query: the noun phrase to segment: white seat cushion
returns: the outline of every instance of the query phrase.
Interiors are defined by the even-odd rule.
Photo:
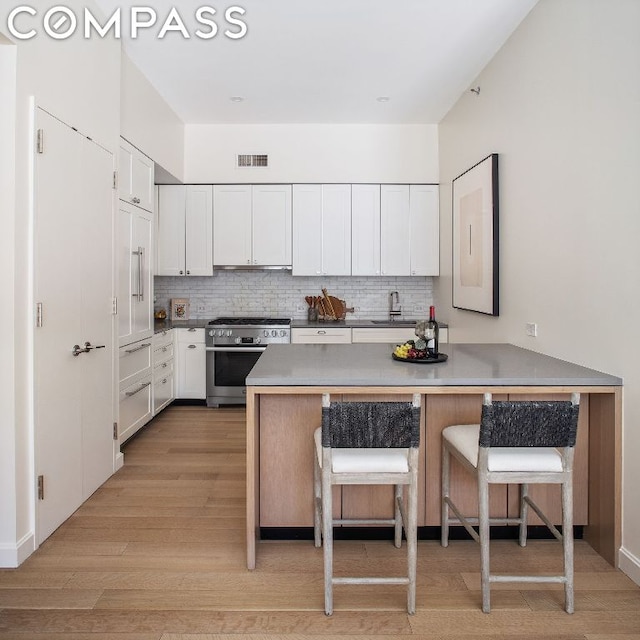
[[[337,473],[369,473],[373,472],[384,473],[407,473],[409,469],[408,464],[408,448],[332,448],[332,472]],[[321,427],[314,431],[314,438],[319,465],[322,467]]]
[[[562,457],[559,451],[553,448],[537,447],[491,447],[488,456],[488,470],[496,472],[562,472]],[[444,439],[462,454],[473,466],[477,466],[479,433],[480,427],[477,423],[469,425],[455,425],[445,428],[442,433]]]

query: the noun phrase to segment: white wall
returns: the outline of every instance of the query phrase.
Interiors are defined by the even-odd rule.
[[[438,142],[436,125],[304,124],[255,125],[187,125],[185,129],[185,183],[334,182],[367,182],[438,183]],[[235,168],[236,154],[269,154],[269,168]]]
[[[640,318],[640,267],[638,261],[638,241],[640,237],[640,199],[637,194],[640,169],[640,47],[636,26],[640,23],[640,3],[635,0],[541,0],[472,86],[481,85],[481,94],[465,93],[440,125],[441,223],[441,274],[434,294],[442,319],[449,321],[452,341],[506,341],[624,377],[623,510],[623,549],[620,566],[640,584],[640,502],[636,496],[640,479],[640,370],[637,359]],[[500,153],[500,318],[451,309],[451,180],[492,152]],[[525,322],[538,322],[539,338],[525,337]]]
[[[123,52],[121,60],[121,135],[179,180],[183,180],[184,170],[184,124],[153,87],[147,79]]]
[[[0,442],[0,464],[15,469],[13,486],[4,486],[6,471],[0,476],[0,566],[14,566],[30,553],[34,546],[32,440],[30,382],[32,349],[33,313],[30,286],[32,275],[30,209],[31,190],[29,168],[33,151],[30,98],[35,97],[37,104],[113,152],[117,149],[120,115],[120,47],[117,41],[77,37],[56,41],[44,35],[9,46],[15,55],[16,88],[14,93],[15,121],[8,143],[15,139],[15,148],[10,167],[6,166],[7,153],[4,135],[0,157],[1,184],[11,181],[15,202],[11,203],[12,195],[3,195],[3,244],[11,242],[12,246],[1,260],[12,262],[2,277],[13,281],[2,289],[5,306],[1,336],[3,376],[12,365],[13,396],[4,401],[11,388],[2,384],[3,418]],[[6,108],[0,107],[0,129],[4,132],[11,117]],[[86,3],[72,0],[65,4],[80,16]],[[3,54],[0,65],[4,67],[12,54]],[[2,445],[14,441],[13,454]],[[7,24],[3,6],[0,30]],[[13,96],[3,92],[2,104]]]

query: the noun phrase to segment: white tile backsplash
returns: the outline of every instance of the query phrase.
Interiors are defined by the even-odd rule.
[[[389,310],[389,295],[391,291],[399,291],[403,317],[411,319],[427,317],[429,304],[433,304],[433,279],[429,277],[295,277],[289,272],[271,270],[257,271],[221,271],[215,271],[215,276],[191,277],[155,276],[155,310],[163,308],[169,312],[170,298],[190,298],[190,318],[195,319],[206,319],[224,315],[237,316],[253,316],[257,315],[289,317],[293,319],[305,319],[307,312],[306,295],[322,295],[321,287],[326,287],[329,294],[345,300],[348,307],[355,307],[355,312],[346,317],[369,319],[387,319]]]

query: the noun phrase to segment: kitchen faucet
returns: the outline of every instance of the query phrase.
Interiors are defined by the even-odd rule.
[[[400,316],[402,312],[402,308],[400,304],[399,295],[398,291],[391,291],[390,294],[390,303],[389,312],[390,320],[394,320],[396,316]]]

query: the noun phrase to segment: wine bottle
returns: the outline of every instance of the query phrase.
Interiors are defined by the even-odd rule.
[[[426,325],[425,338],[427,342],[427,358],[437,358],[439,351],[439,325],[435,318],[435,307],[430,305],[429,320]]]

